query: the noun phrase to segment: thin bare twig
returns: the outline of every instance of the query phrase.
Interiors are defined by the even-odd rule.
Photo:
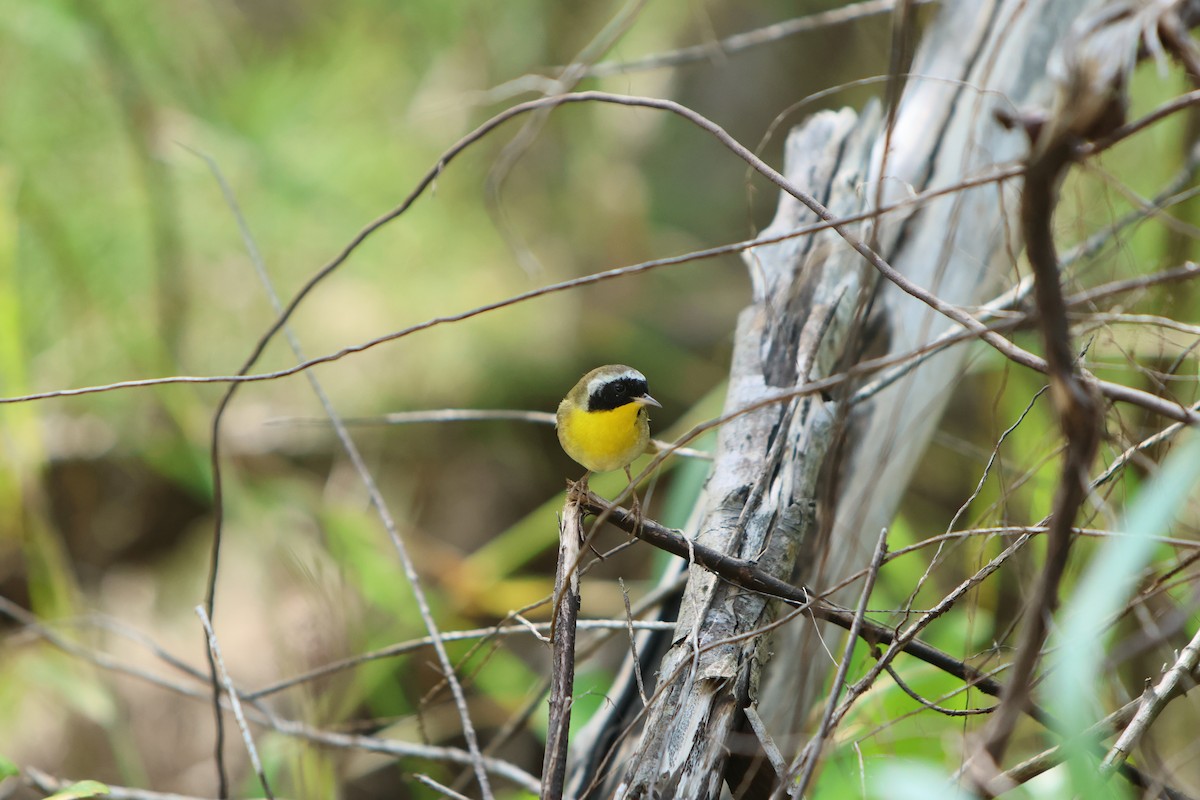
[[[782,754],[767,730],[765,723],[754,706],[750,705],[743,709],[743,713],[763,750],[778,780],[782,783],[787,773],[787,764]]]
[[[880,533],[864,582],[859,601],[849,632],[846,644],[822,719],[817,731],[788,770],[788,778],[776,794],[784,792],[793,797],[803,797],[814,773],[825,742],[832,729],[832,723],[850,666],[874,585],[887,553],[887,528]],[[799,778],[792,782],[791,776],[798,774]]]
[[[464,795],[442,784],[425,774],[418,773],[413,776],[415,780],[439,793],[440,795],[451,798],[454,800],[471,800]]]
[[[275,682],[256,690],[242,693],[244,699],[258,699],[368,662],[396,656],[433,646],[432,637],[426,636],[325,664],[289,678]],[[488,627],[458,631],[446,631],[441,633],[442,641],[449,642],[496,637],[519,636],[538,636],[551,631],[551,622]],[[667,622],[610,619],[612,620],[578,620],[577,629],[588,630],[617,631],[626,629],[671,631],[675,623]]]
[[[352,463],[400,559],[420,614],[429,633],[446,681],[450,688],[473,762],[474,771],[484,800],[490,800],[491,792],[485,767],[464,694],[443,643],[417,574],[389,509],[365,461],[313,371],[306,371],[305,375],[334,429],[340,444]],[[253,264],[278,317],[275,330],[283,332],[291,350],[300,363],[306,360],[299,341],[286,322],[288,316],[281,303],[234,194],[215,161],[200,153],[214,175],[235,218]],[[213,615],[223,512],[221,497],[222,480],[219,456],[219,426],[221,417],[238,385],[229,386],[213,419],[213,436],[210,454],[214,483],[214,507],[217,521],[213,541],[205,606],[208,618]],[[214,672],[214,711],[217,722],[216,761],[224,785],[222,720]],[[256,357],[245,363],[242,373],[249,369]]]
[[[369,469],[314,372],[305,371],[306,379],[332,424],[340,444],[350,459],[399,554],[417,604],[420,609],[444,672],[444,678],[450,685],[465,736],[470,746],[475,737],[465,698],[443,645],[417,577],[416,569],[409,559],[392,517]],[[235,196],[215,161],[206,155],[197,153],[205,160],[222,190],[226,202],[234,216],[256,272],[277,315],[283,313],[283,308],[252,234],[241,212]],[[469,748],[475,758],[474,768],[484,800],[492,797],[481,753],[476,743]],[[302,364],[306,359],[299,340],[289,326],[284,324],[281,329],[296,359]],[[220,533],[214,539],[213,560],[210,565],[210,582],[206,607],[211,615],[213,608],[213,593]],[[220,712],[214,685],[214,711],[218,718],[218,765],[222,759]],[[213,458],[214,482],[220,483],[219,461]],[[213,448],[215,456],[216,439],[214,434]]]
[[[897,0],[867,0],[855,4],[816,13],[740,33],[712,42],[691,46],[630,61],[600,63],[587,70],[584,77],[599,78],[670,67],[731,56],[755,47],[776,42],[794,35],[857,20],[892,11]],[[914,0],[914,4],[926,4],[934,0]]]
[[[207,696],[203,689],[186,687],[137,667],[121,663],[108,654],[90,649],[60,634],[40,620],[32,613],[5,597],[0,596],[0,614],[8,617],[19,623],[26,630],[34,633],[60,650],[104,669],[123,674],[165,689],[190,696]],[[207,686],[207,676],[200,671],[184,666],[183,671],[191,677]],[[181,663],[173,660],[168,662],[174,666]]]
[[[489,421],[513,421],[554,426],[556,422],[556,414],[548,412],[513,409],[462,409],[444,408],[420,411],[394,412],[371,418],[342,418],[343,425],[352,426],[366,426],[384,424],[414,424]],[[327,418],[287,418],[272,420],[267,424],[295,424],[324,426],[329,424]],[[671,452],[680,457],[712,461],[712,453],[685,447],[676,447]],[[649,447],[656,451],[672,447],[670,443],[657,439],[650,439]]]
[[[1148,688],[1142,697],[1135,716],[1110,750],[1100,767],[1102,774],[1107,775],[1125,761],[1153,722],[1171,700],[1181,692],[1180,683],[1187,676],[1194,672],[1200,660],[1200,629],[1192,639],[1166,674],[1153,688]]]
[[[623,579],[617,578],[621,590],[628,626],[628,632],[634,675],[638,691],[644,706],[648,704],[648,700],[641,670],[637,644],[637,638],[633,624],[634,620],[628,592]]]
[[[946,526],[946,533],[953,531],[954,527],[970,505],[981,494],[1004,442],[1020,426],[1031,411],[1039,397],[1049,388],[1043,385],[1033,396],[1017,419],[1003,432],[995,443],[974,490],[960,506]],[[908,594],[905,606],[906,613],[910,611],[919,593],[941,559],[942,546],[939,542],[938,548]]]
[[[282,734],[332,747],[352,749],[398,757],[422,759],[465,766],[474,765],[474,756],[461,748],[427,745],[379,737],[343,733],[318,729],[300,722],[272,717],[268,723],[271,729]],[[533,794],[538,794],[541,785],[538,779],[508,761],[485,756],[483,760],[485,766],[493,775],[504,778]]]
[[[150,791],[106,783],[107,791],[102,796],[108,800],[208,800],[196,796]],[[40,791],[50,794],[61,792],[71,786],[75,781],[58,778],[34,767],[26,766],[22,769],[31,784]]]
[[[533,277],[543,273],[543,268],[532,251],[508,221],[501,203],[502,188],[515,164],[533,144],[548,119],[554,107],[548,106],[529,115],[515,135],[506,143],[489,170],[484,189],[485,205],[497,229],[528,276]],[[542,92],[548,95],[558,95],[573,91],[584,77],[590,66],[616,44],[634,23],[646,5],[647,0],[626,0],[609,22],[589,40],[569,64],[558,70],[559,74],[555,79],[544,82]]]
[[[251,734],[236,690],[224,664],[217,638],[206,612],[203,606],[197,606],[195,610],[205,633],[210,653],[219,673],[219,678],[230,703],[253,768],[268,800],[273,800],[274,796],[264,770]]]
[[[245,709],[247,720],[288,736],[302,738],[328,746],[382,753],[395,757],[413,758],[469,766],[472,762],[470,753],[459,748],[419,744],[395,740],[325,731],[266,713],[260,704]],[[133,677],[187,698],[203,701],[212,696],[203,685],[207,678],[201,671],[188,668],[186,672],[197,680],[199,685],[192,687],[168,681],[143,670],[120,663],[104,653],[93,651],[59,635],[29,612],[0,596],[0,611],[61,650],[104,669]],[[540,785],[537,779],[508,762],[484,756],[484,764],[491,774],[505,778],[536,795]],[[173,796],[130,789],[121,793],[114,787],[114,797],[147,798],[154,800]],[[625,629],[626,622],[619,620],[585,622],[580,625],[598,627],[611,633]],[[246,702],[255,703],[255,693],[238,692],[237,696]],[[642,623],[638,626],[655,625],[665,629],[670,627],[663,623]],[[424,647],[433,644],[427,639],[414,644]],[[475,632],[460,632],[464,634],[481,635]]]
[[[885,671],[902,691],[925,708],[946,716],[955,717],[971,716],[989,714],[995,710],[996,706],[982,708],[952,709],[946,708],[926,699],[910,687],[906,683],[890,664],[885,667]]]
[[[1162,430],[1133,445],[1120,454],[1104,472],[1092,481],[1090,489],[1095,489],[1109,481],[1139,453],[1168,440],[1187,427],[1179,422],[1173,423]],[[1195,412],[1200,412],[1200,402],[1189,407]]]

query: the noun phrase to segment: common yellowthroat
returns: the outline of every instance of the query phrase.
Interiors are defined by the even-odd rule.
[[[629,464],[644,453],[650,440],[648,406],[662,407],[660,403],[649,395],[647,381],[642,373],[626,365],[606,365],[594,369],[583,376],[560,403],[556,417],[557,434],[564,451],[574,460],[591,472],[606,472],[622,468],[631,479]]]

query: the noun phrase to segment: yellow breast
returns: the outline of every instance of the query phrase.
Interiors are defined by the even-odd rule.
[[[569,456],[592,472],[605,472],[624,468],[645,451],[649,438],[648,414],[641,403],[629,403],[616,409],[604,411],[588,411],[564,401],[559,407],[557,417],[557,432],[562,447]]]

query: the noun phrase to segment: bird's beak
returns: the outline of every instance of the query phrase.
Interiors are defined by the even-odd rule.
[[[662,408],[662,404],[651,396],[647,394],[637,398],[634,401],[647,406],[652,406]]]

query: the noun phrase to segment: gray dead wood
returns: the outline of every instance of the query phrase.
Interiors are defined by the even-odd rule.
[[[777,577],[816,587],[830,586],[867,563],[871,546],[891,519],[961,371],[969,348],[959,347],[934,357],[859,408],[846,409],[842,392],[800,396],[739,416],[721,429],[713,471],[689,529],[698,542],[758,563]],[[736,589],[693,566],[673,638],[665,644],[649,709],[628,702],[627,686],[615,685],[610,706],[574,740],[569,794],[596,797],[720,798],[724,781],[758,797],[764,783],[752,783],[758,739],[739,710],[752,704],[785,757],[803,747],[810,710],[833,666],[810,620],[794,620],[767,636],[752,633],[773,621],[778,607],[760,595]],[[1047,57],[1078,15],[1101,4],[1095,0],[980,0],[948,3],[937,15],[913,61],[884,163],[885,119],[877,107],[819,113],[788,135],[785,175],[820,198],[837,216],[850,216],[991,172],[1026,155],[1025,132],[1003,128],[994,115],[1049,101]],[[870,354],[910,352],[949,328],[952,323],[879,277],[836,233],[829,231],[755,249],[746,256],[756,301],[740,314],[725,411],[744,408],[844,369]],[[1013,269],[1017,184],[989,184],[913,206],[849,228],[908,278],[951,303],[970,306],[989,300]],[[813,213],[785,194],[764,239],[818,221]],[[645,659],[654,649],[649,641],[638,649]]]

